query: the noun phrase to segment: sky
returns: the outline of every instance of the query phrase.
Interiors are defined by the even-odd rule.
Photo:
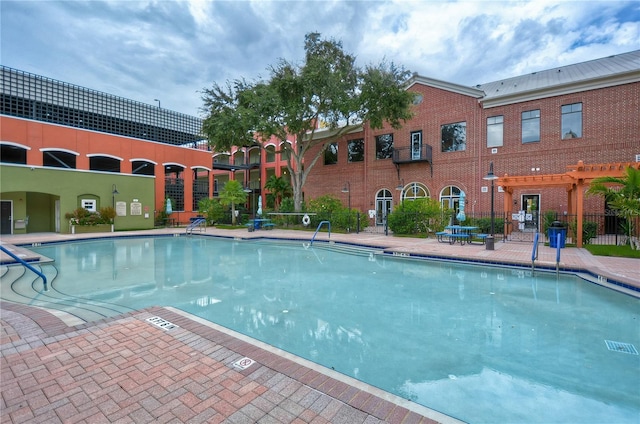
[[[295,63],[303,61],[305,33],[318,32],[325,38],[342,42],[345,52],[356,55],[359,67],[387,61],[425,77],[470,86],[640,49],[640,1],[573,1],[569,0],[497,1],[468,0],[464,1],[352,1],[338,0],[270,1],[152,0],[66,1],[0,0],[0,63],[6,66],[202,118],[202,93],[204,89],[238,79],[269,79],[269,67],[282,59]]]

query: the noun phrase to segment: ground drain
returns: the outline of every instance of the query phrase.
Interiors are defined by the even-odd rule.
[[[609,350],[619,352],[631,354],[638,355],[638,351],[636,349],[632,344],[613,341],[605,340],[606,345]]]
[[[180,327],[164,319],[157,316],[155,316],[150,318],[146,319],[146,321],[156,326],[168,331],[176,328]]]

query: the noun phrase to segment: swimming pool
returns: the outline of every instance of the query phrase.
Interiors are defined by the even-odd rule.
[[[117,312],[156,305],[173,306],[268,343],[428,407],[469,422],[636,422],[640,413],[640,357],[632,351],[640,345],[639,300],[575,277],[538,272],[534,277],[525,269],[479,266],[392,257],[371,252],[342,253],[318,243],[309,249],[298,242],[245,241],[196,236],[190,237],[119,238],[49,245],[31,249],[55,260],[56,275],[46,296],[61,293],[78,300],[102,305],[101,310]]]

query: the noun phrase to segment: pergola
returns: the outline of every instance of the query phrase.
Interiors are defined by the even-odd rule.
[[[504,209],[508,217],[513,213],[513,191],[517,188],[532,188],[565,187],[567,192],[568,213],[577,217],[577,247],[583,247],[583,239],[582,234],[583,226],[584,194],[593,179],[601,177],[624,177],[626,168],[631,167],[635,169],[640,169],[640,162],[632,162],[586,165],[580,160],[577,165],[567,166],[568,171],[563,174],[552,174],[529,176],[510,176],[506,174],[497,180],[496,184],[504,189]],[[505,234],[511,233],[511,227],[505,223]]]

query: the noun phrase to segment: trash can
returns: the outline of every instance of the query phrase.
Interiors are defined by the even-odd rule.
[[[494,250],[494,236],[490,235],[485,238],[485,250]]]
[[[557,248],[558,233],[560,235],[560,249],[565,247],[566,236],[567,230],[563,223],[558,221],[554,221],[548,229],[548,233],[549,245],[553,248]]]

